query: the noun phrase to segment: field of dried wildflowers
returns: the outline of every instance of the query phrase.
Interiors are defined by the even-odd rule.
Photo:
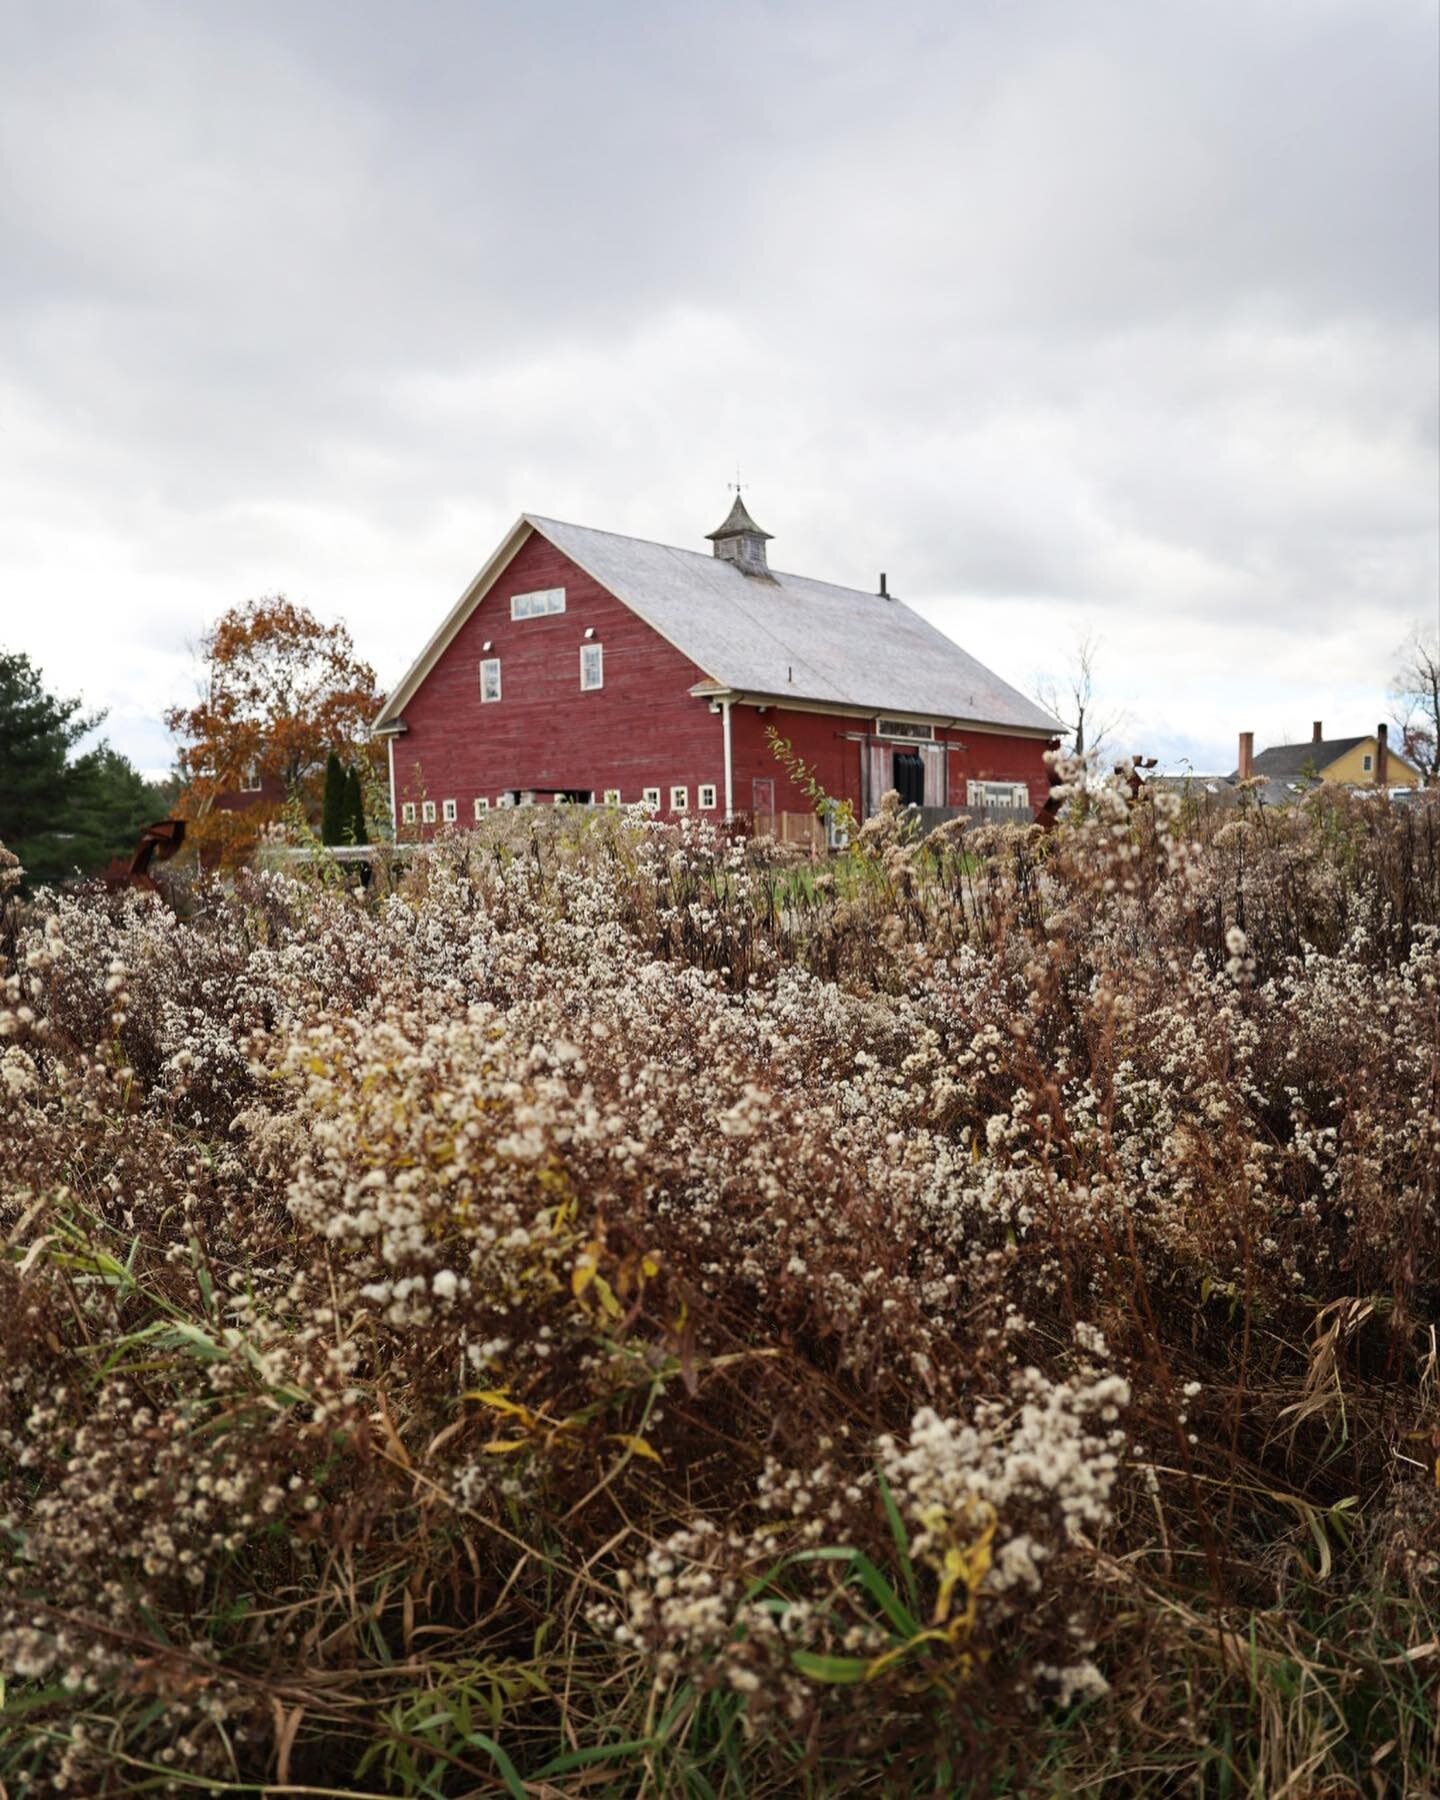
[[[148,899],[42,895],[0,924],[0,1794],[739,1796],[1074,1794],[1305,1797],[1431,1793],[1440,1682],[1440,1026],[1440,810],[1320,796],[1293,812],[1199,816],[1102,781],[1049,840],[1007,830],[917,846],[888,814],[835,866],[798,872],[770,850],[623,818],[522,815],[443,845],[380,899],[270,873],[188,892],[174,914]]]

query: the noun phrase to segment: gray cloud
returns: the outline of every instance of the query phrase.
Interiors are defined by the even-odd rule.
[[[0,129],[0,642],[35,652],[55,684],[112,706],[112,737],[150,766],[167,759],[159,711],[190,688],[185,644],[229,602],[278,587],[349,623],[385,678],[395,677],[513,516],[525,507],[696,545],[718,518],[737,459],[784,565],[863,584],[885,567],[896,587],[1014,681],[1056,664],[1080,625],[1100,631],[1103,680],[1130,709],[1138,746],[1227,767],[1237,727],[1268,735],[1318,714],[1357,729],[1380,715],[1392,646],[1436,595],[1436,13],[1418,0],[1069,5],[491,6],[70,4],[7,9]]]

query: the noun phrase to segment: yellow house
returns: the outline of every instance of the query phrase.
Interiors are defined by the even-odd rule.
[[[1421,786],[1422,774],[1389,747],[1387,726],[1381,723],[1372,735],[1326,739],[1321,721],[1315,721],[1310,742],[1270,747],[1257,755],[1251,755],[1252,734],[1241,734],[1240,764],[1231,780],[1262,777],[1291,791],[1324,782],[1356,788]]]

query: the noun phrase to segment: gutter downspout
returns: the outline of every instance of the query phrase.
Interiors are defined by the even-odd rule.
[[[733,799],[732,747],[731,726],[731,699],[721,699],[723,743],[725,823],[732,823],[734,814]]]
[[[396,795],[394,763],[394,734],[387,734],[387,754],[390,796],[390,808],[392,828],[392,841],[398,842],[398,804]]]

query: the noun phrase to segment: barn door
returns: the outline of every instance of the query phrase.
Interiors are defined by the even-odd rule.
[[[878,812],[883,795],[891,788],[891,752],[889,746],[882,744],[871,744],[869,748],[869,773],[866,816],[870,816]]]
[[[925,745],[921,752],[923,764],[923,805],[927,808],[940,808],[947,804],[945,769],[945,748],[943,744]]]
[[[775,805],[774,778],[754,778],[752,782],[752,808],[754,819],[754,829],[757,834],[773,834]]]

